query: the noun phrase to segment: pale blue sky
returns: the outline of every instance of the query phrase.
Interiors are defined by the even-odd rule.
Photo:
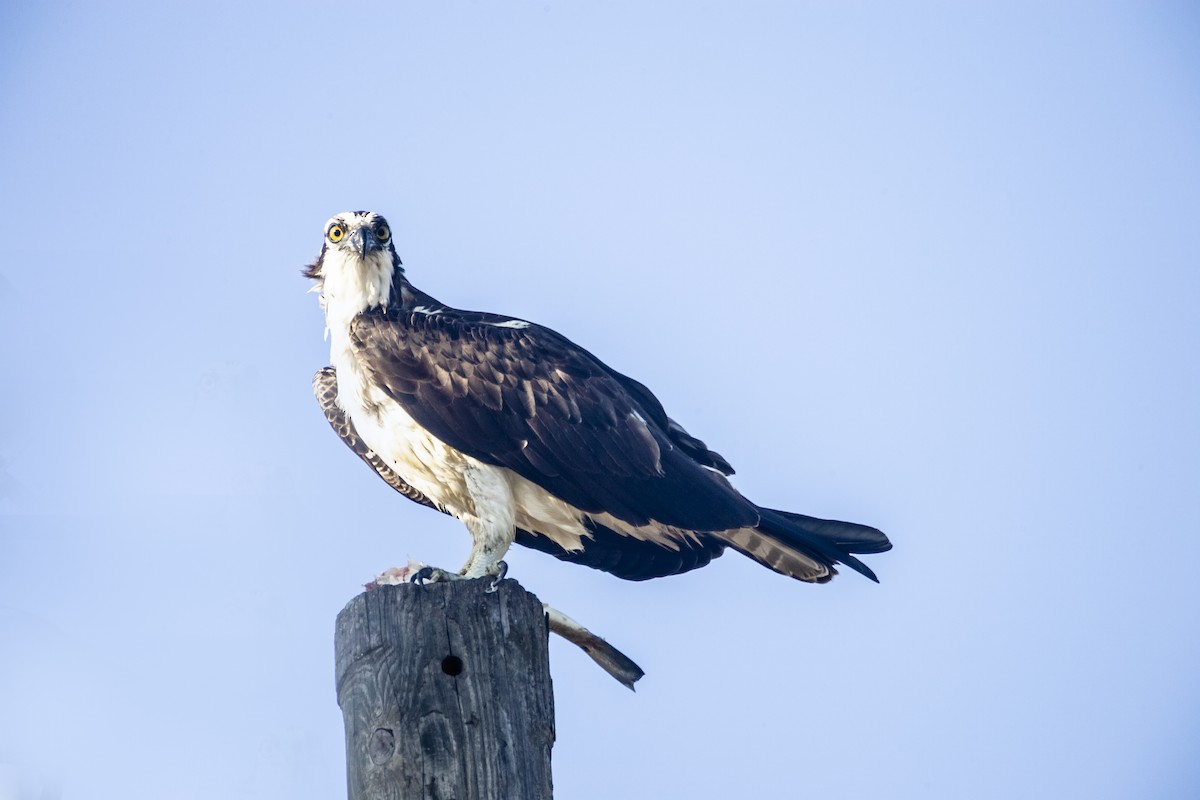
[[[309,393],[309,377],[328,360],[319,309],[298,269],[317,254],[326,217],[362,207],[388,215],[412,282],[450,304],[519,315],[554,327],[655,390],[670,412],[735,464],[739,488],[761,504],[879,525],[897,549],[870,559],[880,586],[849,573],[821,588],[787,581],[734,554],[686,576],[635,585],[521,549],[507,560],[524,586],[612,640],[648,671],[635,696],[566,644],[552,644],[559,738],[553,756],[558,797],[1191,798],[1200,795],[1200,379],[1200,14],[1189,3],[449,3],[418,4],[41,3],[0,11],[0,216],[7,222],[0,288],[8,376],[0,413],[0,798],[324,798],[344,796],[342,723],[333,692],[332,619],[366,579],[408,557],[457,567],[469,548],[462,526],[397,497],[333,437]]]

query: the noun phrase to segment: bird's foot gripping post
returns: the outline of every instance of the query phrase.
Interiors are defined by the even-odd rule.
[[[542,603],[511,580],[502,581],[495,592],[487,592],[491,579],[449,581],[422,587],[409,584],[379,586],[354,598],[337,617],[335,649],[338,702],[343,711],[346,735],[349,800],[392,798],[474,798],[478,800],[542,799],[551,797],[550,751],[554,740],[553,702],[548,655],[548,628]]]
[[[418,585],[455,580],[467,579],[467,576],[461,573],[451,573],[439,568],[425,565],[419,568],[408,578],[409,582]],[[487,590],[489,593],[497,590],[501,582],[507,574],[508,568],[506,561],[500,560],[485,573],[494,577]]]

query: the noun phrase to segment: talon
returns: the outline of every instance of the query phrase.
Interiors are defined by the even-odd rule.
[[[507,574],[508,566],[506,562],[502,560],[496,563],[495,567],[497,574],[492,582],[486,590],[487,593],[492,593],[498,590],[500,584]]]
[[[434,576],[434,568],[429,566],[425,566],[415,572],[410,579],[410,582],[419,586],[423,586],[425,582],[428,582],[432,580]]]

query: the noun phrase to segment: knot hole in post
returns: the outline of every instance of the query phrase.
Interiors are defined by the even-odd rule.
[[[442,660],[441,665],[442,671],[446,674],[452,676],[457,676],[463,672],[464,664],[461,658],[453,655],[449,655]]]
[[[368,748],[370,760],[377,765],[382,765],[391,759],[395,751],[395,740],[393,731],[386,728],[377,728],[372,734]]]

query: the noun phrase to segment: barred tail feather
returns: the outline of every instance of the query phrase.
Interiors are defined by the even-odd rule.
[[[878,583],[878,579],[870,568],[852,554],[870,554],[888,551],[892,546],[885,534],[874,528],[861,524],[815,518],[804,515],[764,508],[760,509],[761,520],[758,526],[720,534],[721,538],[733,548],[772,570],[802,581],[820,583],[828,582],[838,572],[833,566],[839,562]]]

